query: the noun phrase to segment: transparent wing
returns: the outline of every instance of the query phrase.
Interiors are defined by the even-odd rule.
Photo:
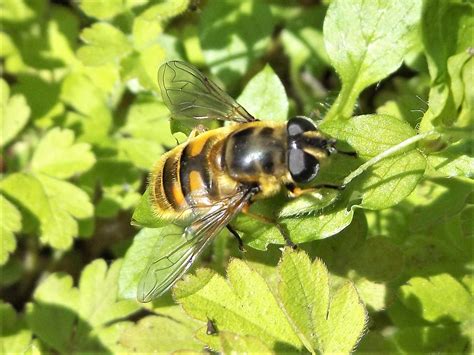
[[[179,61],[169,61],[160,66],[158,73],[158,80],[161,93],[164,101],[175,119],[195,119],[199,120],[208,119],[227,120],[241,123],[257,120],[232,98],[214,83],[206,77],[195,67],[187,63]]]
[[[185,228],[184,233],[168,235],[162,238],[158,242],[158,254],[155,260],[151,261],[140,280],[137,292],[137,299],[141,302],[148,302],[164,293],[187,271],[197,257],[215,237],[232,219],[245,205],[250,199],[253,194],[249,191],[243,191],[230,198],[222,201],[217,204],[209,211],[205,214],[195,219],[189,226]]]

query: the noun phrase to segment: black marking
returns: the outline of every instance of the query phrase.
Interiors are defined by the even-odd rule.
[[[250,127],[246,128],[236,132],[233,134],[232,135],[233,138],[239,140],[245,138],[247,138],[254,134],[254,133],[256,130],[256,128],[254,127]]]
[[[210,168],[208,158],[208,152],[213,144],[212,138],[209,138],[204,145],[200,153],[195,156],[191,156],[191,144],[188,144],[183,151],[180,158],[180,179],[182,192],[186,200],[189,204],[193,204],[192,192],[190,178],[191,172],[196,171],[200,176],[203,183],[203,188],[211,194],[213,185],[210,173]]]
[[[274,129],[270,127],[264,127],[259,133],[260,136],[269,136],[273,135]]]
[[[274,169],[275,165],[273,160],[274,158],[273,154],[270,152],[268,152],[264,154],[261,162],[263,172],[269,175],[274,173]]]
[[[165,196],[169,204],[176,210],[180,207],[178,206],[177,202],[174,198],[173,191],[173,185],[177,183],[175,175],[177,161],[175,160],[173,154],[166,159],[166,160],[163,166],[162,177],[162,182],[164,190]]]

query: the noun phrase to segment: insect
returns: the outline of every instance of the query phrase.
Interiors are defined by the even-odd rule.
[[[227,227],[243,246],[239,235],[229,224],[240,211],[247,211],[253,201],[276,195],[284,186],[294,193],[299,191],[297,185],[311,183],[317,175],[321,165],[329,155],[336,152],[335,141],[324,136],[309,119],[301,116],[293,117],[287,122],[259,121],[227,94],[190,64],[178,61],[170,61],[160,66],[158,74],[159,85],[164,102],[171,112],[174,119],[213,120],[231,121],[235,124],[207,131],[202,125],[197,125],[186,141],[164,154],[155,165],[150,176],[149,185],[151,203],[159,217],[185,226],[183,234],[176,238],[160,257],[150,262],[139,283],[137,296],[139,301],[147,302],[168,290],[186,271],[196,258],[223,228]],[[280,225],[276,224],[289,245],[294,245]],[[269,222],[264,216],[254,216],[265,222]]]

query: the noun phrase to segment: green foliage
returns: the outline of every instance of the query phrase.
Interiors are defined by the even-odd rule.
[[[328,353],[472,353],[474,323],[473,314],[474,147],[472,135],[474,111],[473,3],[459,0],[401,1],[333,1],[227,0],[211,1],[167,0],[79,0],[69,5],[47,0],[4,0],[0,6],[1,109],[0,116],[0,352],[13,353],[131,353],[216,351],[226,353],[272,353],[295,352]],[[318,188],[293,199],[284,191],[271,198],[254,202],[250,211],[279,222],[300,250],[280,249],[285,242],[276,225],[240,213],[231,223],[244,240],[245,253],[240,253],[230,233],[223,230],[176,288],[149,304],[137,303],[138,284],[149,264],[179,247],[179,258],[193,241],[183,241],[183,228],[160,218],[154,211],[147,183],[149,172],[162,154],[184,140],[197,122],[172,120],[157,86],[157,69],[165,60],[184,60],[197,66],[257,118],[282,122],[297,114],[319,119],[319,130],[336,139],[339,152],[322,164],[315,185],[345,185],[345,189]],[[171,273],[167,268],[152,275],[161,281]],[[212,130],[222,122],[204,122]]]
[[[343,286],[331,297],[329,291],[329,274],[323,263],[317,259],[312,265],[306,253],[286,250],[278,267],[278,273],[281,280],[279,284],[279,294],[277,298],[261,275],[243,262],[236,259],[229,264],[227,271],[228,282],[208,269],[198,270],[196,276],[190,276],[178,284],[174,291],[175,298],[190,315],[205,322],[208,318],[219,325],[219,330],[227,331],[244,336],[254,336],[271,349],[278,351],[295,351],[303,346],[312,352],[348,352],[355,346],[365,327],[366,317],[365,310],[353,286],[349,283]],[[223,350],[219,347],[213,350]]]

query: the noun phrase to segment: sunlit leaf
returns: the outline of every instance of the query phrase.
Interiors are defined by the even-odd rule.
[[[93,207],[86,193],[77,187],[67,182],[40,174],[35,175],[24,173],[16,173],[9,176],[0,182],[0,190],[12,201],[16,203],[23,208],[39,222],[39,230],[40,240],[44,243],[58,249],[67,249],[71,247],[73,238],[78,236],[78,227],[76,219],[83,219],[92,216],[93,211]]]
[[[92,27],[84,29],[81,34],[81,38],[87,44],[78,50],[77,56],[84,64],[98,66],[117,60],[126,55],[132,49],[125,35],[118,29],[106,23],[96,23]]]
[[[242,93],[237,100],[245,108],[256,117],[263,120],[267,120],[286,121],[288,113],[288,101],[284,86],[279,79],[270,66],[267,66],[259,73],[247,84]]]
[[[1,106],[0,115],[0,126],[2,133],[0,136],[0,147],[4,146],[17,136],[18,133],[24,128],[28,121],[31,111],[23,95],[19,94],[10,96],[10,90],[8,84],[2,79],[0,79]]]
[[[353,285],[348,283],[341,287],[335,294],[330,297],[329,276],[326,266],[319,258],[312,263],[306,254],[301,252],[296,253],[287,248],[279,265],[279,271],[282,280],[279,288],[281,299],[286,310],[299,332],[303,334],[306,347],[311,346],[308,350],[317,350],[322,353],[347,353],[352,351],[358,342],[365,328],[367,317],[366,311]]]
[[[61,130],[57,127],[48,132],[38,144],[31,162],[32,169],[36,172],[43,173],[50,176],[64,179],[88,170],[95,162],[95,157],[90,149],[90,145],[85,143],[74,143],[74,133],[69,130]]]
[[[103,260],[97,260],[85,267],[79,282],[79,288],[74,287],[72,279],[69,275],[54,273],[41,283],[35,291],[32,302],[27,305],[27,320],[35,335],[55,350],[61,352],[67,352],[73,349],[84,352],[99,351],[110,351],[110,346],[118,342],[121,328],[120,324],[110,325],[109,323],[115,320],[119,320],[139,309],[135,302],[125,301],[116,301],[117,281],[120,262],[115,262],[108,268]],[[114,342],[109,344],[111,333],[115,336]]]
[[[431,277],[427,279],[416,277],[409,280],[407,285],[401,287],[401,292],[402,302],[413,311],[419,314],[425,319],[429,321],[436,321],[443,317],[451,318],[454,321],[461,321],[472,320],[473,316],[471,311],[474,306],[474,299],[464,287],[454,278],[447,274],[439,274]]]
[[[327,52],[331,62],[342,80],[342,87],[338,98],[326,116],[327,120],[340,116],[347,118],[351,116],[357,97],[364,88],[381,80],[397,69],[401,64],[410,46],[411,32],[415,30],[420,18],[422,1],[414,1],[408,0],[393,2],[382,2],[357,0],[348,2],[343,0],[332,1],[324,22],[324,38]]]
[[[2,215],[2,225],[0,228],[0,265],[4,265],[8,260],[10,252],[11,254],[16,248],[16,242],[14,234],[20,231],[21,227],[21,215],[17,208],[2,195],[0,195],[0,208]]]

